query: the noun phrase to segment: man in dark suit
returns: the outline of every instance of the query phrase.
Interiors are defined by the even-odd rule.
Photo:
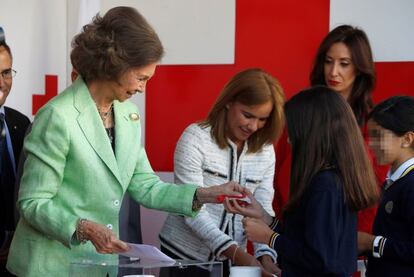
[[[26,130],[30,123],[29,119],[21,113],[11,108],[3,106],[10,91],[12,86],[13,78],[17,72],[12,67],[12,56],[10,48],[6,43],[0,27],[0,276],[10,276],[5,267],[9,248],[15,227],[15,214],[16,210],[15,195],[15,182],[17,165],[21,151]]]

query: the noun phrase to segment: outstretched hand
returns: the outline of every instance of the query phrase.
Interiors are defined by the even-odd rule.
[[[255,198],[251,192],[247,189],[245,189],[245,195],[249,198],[250,202],[248,205],[240,205],[236,199],[226,198],[224,202],[224,206],[227,211],[231,213],[241,214],[246,217],[254,218],[259,219],[265,222],[269,225],[272,223],[273,219],[263,208],[259,202]]]
[[[215,186],[207,187],[201,187],[197,188],[197,197],[202,204],[207,203],[221,203],[221,202],[218,196],[222,195],[235,196],[240,196],[241,194],[245,194],[246,189],[239,184],[239,183],[232,181],[227,183]]]

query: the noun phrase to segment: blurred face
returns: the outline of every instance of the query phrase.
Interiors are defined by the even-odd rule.
[[[5,103],[6,99],[10,92],[12,85],[12,80],[14,80],[10,77],[7,77],[11,71],[12,69],[12,60],[9,54],[4,47],[0,47],[0,106],[1,106]]]
[[[228,112],[227,113],[228,135],[231,140],[238,145],[242,145],[248,138],[258,130],[264,127],[265,124],[273,109],[273,105],[270,101],[263,104],[250,106],[244,105],[239,102],[232,102],[227,105]]]
[[[351,57],[351,53],[348,47],[344,43],[340,42],[332,45],[327,53],[325,58],[324,71],[325,81],[328,87],[340,93],[347,101],[351,93],[354,82],[357,74],[356,69]]]
[[[389,130],[382,127],[371,119],[368,123],[369,137],[369,144],[370,148],[374,151],[378,164],[382,165],[389,164],[393,165],[400,163],[401,156],[402,142],[402,137],[397,136],[396,134]]]
[[[125,73],[120,77],[119,82],[112,82],[112,90],[114,95],[114,99],[122,102],[130,98],[137,93],[141,93],[145,92],[147,82],[154,74],[156,69],[157,63],[153,63],[142,67],[136,68],[130,70]]]

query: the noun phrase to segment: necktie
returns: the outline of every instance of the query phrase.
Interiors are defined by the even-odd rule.
[[[5,115],[2,113],[0,113],[0,175],[2,172],[3,166],[3,162],[4,154],[6,150],[5,148],[6,142],[5,144],[6,139],[6,135],[5,120]]]

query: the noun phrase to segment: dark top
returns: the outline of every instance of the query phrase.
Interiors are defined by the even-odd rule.
[[[411,170],[408,174],[395,181],[388,189],[383,192],[383,196],[374,222],[373,231],[374,235],[380,235],[386,238],[383,254],[381,258],[369,257],[366,276],[377,276],[381,277],[390,276],[414,276],[414,170]]]
[[[350,276],[357,270],[357,213],[350,210],[345,202],[342,182],[334,169],[320,171],[312,180],[307,190],[303,195],[298,208],[285,218],[283,233],[275,239],[274,247],[280,257],[283,277],[296,276]]]
[[[275,192],[275,196],[273,202],[273,207],[277,216],[283,220],[281,213],[288,201],[289,197],[289,185],[291,158],[292,154],[290,145],[288,142],[288,135],[286,127],[281,137],[277,142],[276,153],[277,160],[275,170],[274,184]],[[389,169],[389,165],[379,165],[376,160],[374,152],[368,147],[369,138],[367,124],[365,124],[361,129],[368,151],[377,179],[379,190],[386,177],[387,172]],[[358,217],[357,229],[360,231],[371,233],[377,207],[375,206],[359,211],[357,215]]]
[[[4,243],[6,232],[12,232],[15,228],[15,221],[14,219],[16,207],[15,191],[15,176],[9,155],[7,149],[7,144],[5,146],[2,157],[2,168],[0,178],[0,246]],[[17,165],[22,148],[26,130],[30,123],[29,119],[21,113],[11,108],[5,107],[5,119],[9,132],[12,143],[16,169]]]

